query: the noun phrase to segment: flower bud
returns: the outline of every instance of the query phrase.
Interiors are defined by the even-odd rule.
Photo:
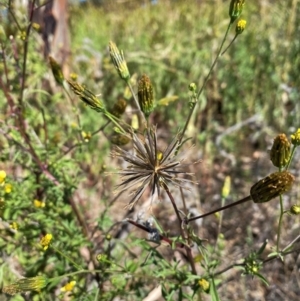
[[[275,137],[270,153],[270,158],[274,166],[275,166],[279,168],[285,167],[288,162],[290,157],[290,143],[285,134],[280,134]]]
[[[299,205],[295,205],[294,203],[293,207],[292,205],[289,211],[291,214],[295,215],[299,215],[300,213],[300,206]]]
[[[130,79],[130,74],[122,51],[119,51],[119,50],[116,45],[116,44],[111,41],[110,40],[109,47],[109,51],[113,64],[115,67],[119,75],[122,79],[126,81]]]
[[[229,15],[231,19],[230,22],[233,23],[241,14],[243,9],[244,3],[245,5],[245,0],[231,0],[231,1],[229,9]]]
[[[295,133],[291,135],[291,141],[294,146],[299,146],[300,144],[300,127]]]
[[[294,176],[287,171],[283,171],[281,172],[277,172],[273,173],[262,179],[252,186],[250,192],[252,199],[255,203],[262,203],[267,202],[276,197],[290,190],[295,179]]]
[[[238,21],[236,27],[236,34],[241,34],[244,30],[246,26],[247,21],[242,19]]]
[[[101,100],[98,99],[95,94],[94,94],[83,86],[78,84],[78,83],[73,81],[67,80],[68,83],[71,87],[75,94],[77,94],[83,102],[84,102],[92,108],[98,112],[104,112],[105,110],[104,106]]]
[[[150,79],[147,75],[144,74],[140,79],[138,85],[138,100],[142,111],[146,117],[149,117],[154,108],[153,93],[153,88]]]
[[[115,133],[111,138],[111,140],[110,138],[111,143],[116,145],[121,146],[125,145],[130,142],[131,139],[130,138],[126,136],[121,134]]]
[[[119,98],[110,111],[110,113],[118,118],[124,113],[126,108],[127,104],[126,100],[122,98]]]
[[[49,56],[49,61],[52,72],[56,82],[60,85],[63,85],[64,78],[61,67],[53,57]]]

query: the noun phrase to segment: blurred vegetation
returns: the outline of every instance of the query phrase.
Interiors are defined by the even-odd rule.
[[[300,287],[298,282],[299,251],[284,258],[285,266],[278,260],[268,261],[266,253],[275,257],[282,256],[275,247],[280,207],[283,203],[241,205],[222,218],[222,213],[197,222],[188,230],[196,249],[194,260],[200,273],[196,275],[190,271],[189,260],[181,249],[175,247],[183,240],[175,239],[172,248],[146,242],[142,232],[124,222],[127,218],[140,220],[142,213],[155,216],[153,223],[166,236],[179,236],[179,228],[169,200],[165,198],[151,212],[140,203],[135,210],[126,212],[123,208],[128,201],[128,194],[120,195],[115,192],[123,162],[111,157],[115,127],[102,115],[98,114],[80,101],[67,86],[55,81],[47,58],[43,56],[43,43],[38,27],[28,24],[27,9],[16,6],[8,7],[11,1],[1,1],[0,30],[1,57],[0,68],[0,145],[1,171],[5,170],[7,175],[0,183],[0,211],[1,215],[0,244],[1,257],[0,274],[1,287],[9,285],[20,279],[44,275],[52,279],[47,288],[10,297],[2,292],[0,300],[118,300],[143,300],[159,286],[162,293],[161,300],[220,300],[280,300],[298,300]],[[257,1],[247,1],[242,16],[248,22],[245,30],[219,60],[211,75],[190,122],[185,136],[191,138],[183,148],[186,164],[202,159],[202,163],[187,167],[187,172],[194,172],[198,185],[191,185],[190,191],[173,194],[180,200],[185,198],[189,211],[197,215],[247,195],[251,185],[274,169],[268,155],[272,140],[279,132],[293,134],[300,126],[299,78],[300,62],[300,4],[299,0],[279,1]],[[113,41],[123,50],[132,78],[133,88],[137,90],[137,80],[143,73],[148,75],[154,87],[156,106],[149,122],[158,127],[159,144],[163,149],[184,126],[190,110],[190,84],[194,82],[199,90],[212,65],[229,22],[228,11],[229,1],[161,0],[155,5],[148,1],[110,1],[75,3],[69,6],[71,42],[71,53],[63,69],[65,78],[74,77],[100,98],[110,110],[119,98],[129,100],[123,119],[133,126],[137,123],[137,113],[128,88],[118,76],[108,51],[108,41]],[[286,247],[299,233],[299,218],[286,215],[283,219],[281,245]],[[300,198],[297,187],[284,201],[285,211]],[[299,154],[295,153],[290,169],[299,182]],[[54,240],[47,250],[43,250],[39,240],[51,232]],[[227,267],[236,264],[248,276],[240,278],[241,272],[222,273]],[[65,294],[67,282],[76,281],[74,291]],[[236,34],[233,26],[225,43],[225,48]],[[39,278],[25,285],[43,285]],[[230,178],[231,188],[224,185]],[[267,281],[275,286],[264,286]]]

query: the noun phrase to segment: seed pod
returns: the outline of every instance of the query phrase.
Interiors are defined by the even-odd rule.
[[[252,186],[250,192],[252,199],[255,203],[262,203],[267,202],[276,197],[290,190],[293,184],[295,179],[293,175],[287,171],[283,171],[281,172],[277,172],[273,173],[262,179]]]
[[[154,108],[153,93],[153,88],[150,79],[147,75],[144,74],[140,79],[138,85],[138,100],[142,111],[146,117],[149,117]]]
[[[288,162],[290,158],[290,143],[285,134],[280,134],[275,137],[270,153],[270,158],[274,166],[279,168],[283,168]]]

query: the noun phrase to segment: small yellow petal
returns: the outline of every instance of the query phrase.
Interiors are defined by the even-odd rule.
[[[76,285],[76,281],[72,281],[66,284],[66,285],[61,288],[62,293],[63,292],[72,291],[75,285]]]
[[[2,184],[5,180],[6,176],[6,172],[4,170],[0,170],[0,184]]]
[[[10,192],[11,194],[12,189],[12,185],[10,184],[5,184],[4,189],[5,193],[9,194]]]

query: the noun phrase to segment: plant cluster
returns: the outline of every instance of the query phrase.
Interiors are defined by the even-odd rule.
[[[183,127],[162,142],[162,125],[153,118],[162,105],[171,102],[171,98],[155,99],[155,90],[150,76],[143,74],[136,80],[125,59],[125,55],[114,42],[109,42],[108,49],[112,65],[127,91],[109,107],[105,95],[97,94],[74,73],[66,76],[57,60],[50,55],[47,64],[38,51],[40,38],[38,24],[33,22],[34,12],[42,8],[33,0],[30,4],[28,19],[22,18],[11,0],[3,4],[8,13],[6,27],[0,28],[1,64],[0,88],[1,106],[1,168],[0,172],[1,254],[0,280],[3,294],[14,296],[12,300],[65,300],[66,294],[74,300],[113,300],[118,297],[128,300],[141,300],[157,288],[160,296],[166,300],[221,300],[217,289],[227,280],[226,272],[238,268],[244,276],[260,279],[265,285],[269,283],[262,270],[269,262],[282,261],[290,254],[299,254],[299,233],[288,243],[281,242],[284,216],[292,218],[300,214],[300,206],[297,202],[287,209],[284,204],[284,196],[290,191],[297,180],[290,167],[300,141],[300,128],[288,138],[284,132],[276,136],[270,151],[270,160],[277,169],[252,185],[247,196],[235,202],[225,205],[231,190],[231,177],[227,176],[220,194],[223,205],[206,213],[192,213],[187,202],[190,186],[198,185],[191,168],[201,168],[198,157],[195,161],[189,160],[191,138],[187,134],[197,107],[217,64],[246,28],[246,21],[241,18],[246,0],[230,0],[228,25],[215,57],[199,88],[194,82],[188,86],[189,100],[184,103],[189,109]],[[272,204],[280,200],[276,234],[276,244],[270,248],[267,239],[255,250],[228,264],[221,254],[227,241],[221,231],[223,210],[248,202],[261,206],[265,203]],[[217,235],[214,243],[200,236],[196,223],[213,213],[217,219]],[[86,185],[98,193],[102,209],[95,221],[87,215],[81,201],[89,198]],[[114,221],[110,214],[112,206],[121,204],[120,195],[126,195],[125,217]],[[102,155],[111,152],[111,158],[119,164],[116,172],[105,166],[103,156],[91,156],[95,150]],[[169,207],[173,219],[161,220],[157,213],[162,203]],[[150,218],[143,219],[140,203],[146,203]],[[93,132],[86,131],[86,124],[99,124],[99,128]],[[85,178],[87,169],[93,169],[91,180]],[[235,27],[234,37],[228,42],[231,27]],[[118,177],[117,186],[107,180]],[[137,233],[146,234],[147,238],[137,238]],[[101,178],[104,187],[96,187]],[[116,194],[112,193],[111,186],[116,187]],[[130,214],[138,211],[137,219]],[[127,227],[131,233],[122,230]],[[227,266],[221,267],[223,261]]]

